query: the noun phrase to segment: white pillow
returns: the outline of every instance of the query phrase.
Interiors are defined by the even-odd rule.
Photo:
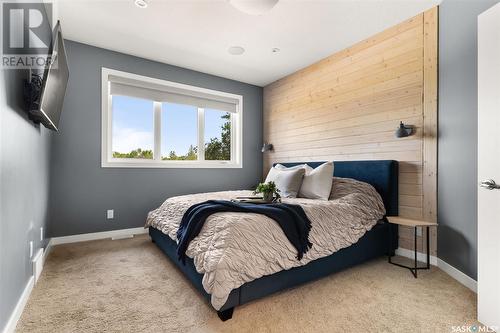
[[[275,168],[282,170],[287,170],[304,169],[306,173],[306,174],[311,171],[313,170],[313,168],[306,164],[302,164],[290,167],[287,167],[281,164],[277,164],[276,163]]]
[[[303,177],[305,173],[305,169],[301,168],[282,170],[283,169],[273,167],[270,170],[266,178],[265,183],[272,181],[276,184],[276,186],[280,191],[280,196],[287,198],[293,198],[297,197],[299,190],[301,186]]]
[[[307,164],[303,164],[288,168],[278,163],[275,167],[284,170],[288,170],[305,169],[305,174],[298,195],[300,197],[314,199],[328,200],[330,195],[333,181],[333,173],[334,169],[333,162],[327,162],[314,169]]]

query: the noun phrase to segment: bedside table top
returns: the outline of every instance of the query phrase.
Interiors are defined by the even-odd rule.
[[[387,219],[389,223],[412,227],[419,226],[437,226],[437,223],[433,222],[424,221],[422,220],[405,218],[397,216],[388,216]]]

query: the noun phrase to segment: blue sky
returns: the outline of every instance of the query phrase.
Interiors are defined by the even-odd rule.
[[[154,138],[153,137],[153,102],[146,100],[122,96],[113,96],[113,139],[113,151],[125,153],[138,148],[147,149],[153,149]],[[197,108],[192,106],[169,103],[162,103],[162,156],[166,156],[170,151],[174,150],[178,156],[186,154],[190,145],[197,146]],[[220,139],[221,133],[221,127],[224,121],[220,117],[225,113],[220,111],[207,109],[205,111],[205,142],[208,142],[210,138],[216,137]]]
[[[175,151],[177,155],[182,155],[186,154],[190,145],[197,146],[197,107],[186,105],[182,105],[170,103],[163,103],[162,106],[162,156],[167,156],[170,151]]]

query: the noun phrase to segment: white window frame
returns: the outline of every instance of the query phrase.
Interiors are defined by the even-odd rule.
[[[243,117],[243,96],[179,83],[158,79],[106,68],[102,67],[102,113],[101,166],[104,168],[242,168],[242,139]],[[222,97],[232,99],[236,101],[236,112],[231,114],[231,161],[211,161],[205,160],[204,149],[204,108],[198,108],[198,160],[194,161],[176,161],[161,160],[161,121],[162,103],[157,101],[153,101],[154,109],[154,142],[153,153],[154,159],[138,159],[114,158],[112,150],[112,96],[110,93],[110,75],[116,77],[160,85],[173,88],[178,88],[195,93],[209,94],[215,97]]]

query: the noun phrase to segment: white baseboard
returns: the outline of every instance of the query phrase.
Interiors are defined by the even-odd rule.
[[[46,247],[45,247],[43,255],[43,265],[45,265],[45,263],[52,249],[52,239],[49,239],[49,240]]]
[[[430,264],[436,266],[469,289],[477,294],[477,281],[462,272],[441,259],[434,256],[430,256]],[[410,259],[414,259],[414,251],[402,248],[396,249],[396,254]],[[426,254],[417,252],[417,259],[422,262],[426,262]]]
[[[396,254],[397,255],[411,259],[414,259],[414,252],[415,251],[402,248],[399,247],[395,252]],[[419,252],[417,252],[417,260],[425,263],[427,260],[427,255],[423,253]],[[438,266],[438,262],[437,257],[431,255],[430,258],[430,264],[434,266]]]
[[[438,258],[438,267],[449,275],[456,280],[474,292],[477,293],[477,281],[473,279],[459,270],[452,266],[446,262]]]
[[[18,321],[21,316],[25,306],[33,289],[34,285],[34,278],[35,277],[31,276],[22,293],[11,315],[8,320],[6,325],[3,330],[3,333],[13,333],[16,327]]]
[[[61,244],[73,243],[85,241],[113,238],[117,239],[124,238],[139,234],[145,234],[149,230],[142,227],[136,228],[123,229],[110,231],[91,233],[51,238],[50,246]]]

